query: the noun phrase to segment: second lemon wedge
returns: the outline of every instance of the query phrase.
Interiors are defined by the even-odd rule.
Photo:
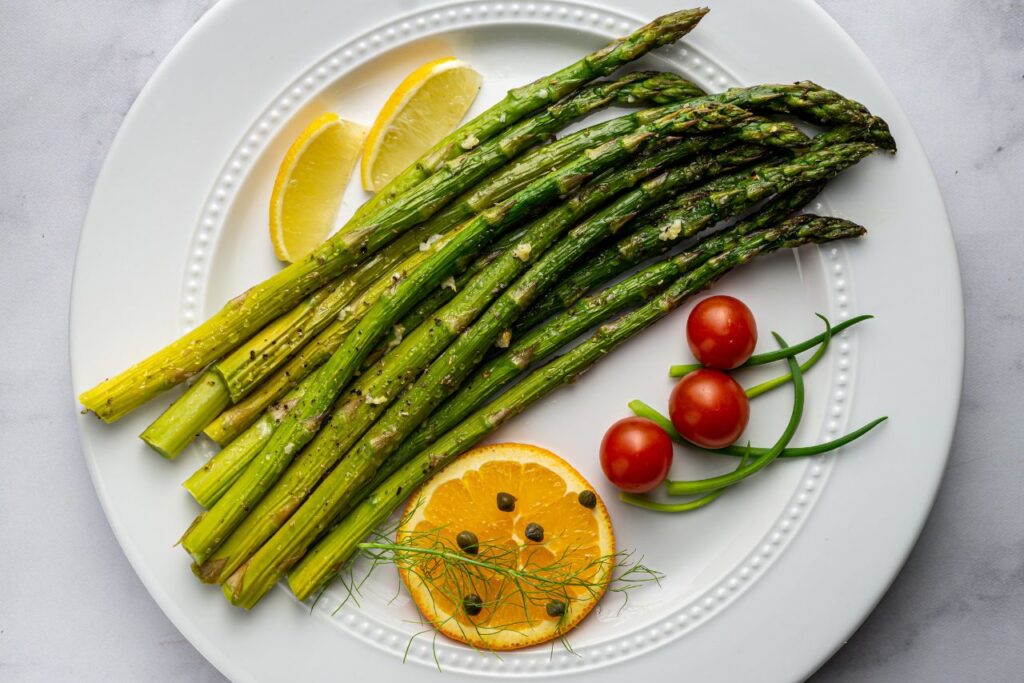
[[[281,163],[272,192],[270,206],[270,235],[276,254],[281,261],[294,262],[302,258],[322,243],[331,230],[343,195],[365,139],[367,129],[362,125],[342,119],[335,113],[327,113],[320,116],[307,126],[292,144]]]
[[[452,57],[445,57],[422,65],[405,78],[387,100],[368,134],[361,169],[362,186],[366,191],[377,191],[456,127],[471,106],[480,88],[482,76],[466,63]]]

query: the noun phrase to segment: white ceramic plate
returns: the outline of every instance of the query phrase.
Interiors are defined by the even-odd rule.
[[[776,254],[727,277],[717,287],[749,302],[764,329],[779,329],[793,342],[819,331],[815,310],[837,320],[865,311],[879,317],[845,335],[807,379],[809,402],[797,442],[815,443],[886,413],[892,420],[839,458],[777,464],[703,512],[687,516],[661,516],[621,506],[599,472],[595,452],[605,426],[626,413],[625,402],[636,396],[661,406],[670,390],[665,367],[685,359],[681,331],[685,309],[631,342],[573,387],[559,392],[502,430],[495,438],[536,442],[564,455],[598,486],[611,506],[621,544],[667,575],[662,587],[638,591],[625,609],[610,599],[571,636],[577,655],[545,647],[495,658],[440,640],[435,655],[448,677],[570,675],[598,681],[679,671],[703,681],[786,681],[804,678],[825,660],[861,622],[892,580],[919,532],[943,471],[958,406],[963,342],[959,277],[948,222],[927,161],[897,102],[849,38],[809,0],[749,3],[718,1],[693,35],[643,63],[678,70],[710,89],[757,82],[814,79],[862,101],[891,123],[901,153],[869,158],[829,187],[817,209],[865,224],[871,235],[856,243]],[[77,393],[163,344],[277,267],[266,236],[266,206],[274,171],[287,143],[317,113],[328,108],[368,124],[396,80],[425,59],[452,53],[474,64],[485,76],[481,105],[679,5],[663,0],[608,1],[601,7],[572,1],[432,3],[409,0],[379,0],[371,4],[222,0],[196,25],[155,74],[129,113],[100,175],[80,245],[72,299],[73,382]],[[166,396],[109,428],[88,415],[80,419],[83,448],[101,501],[124,550],[155,599],[183,633],[222,671],[235,680],[424,678],[437,672],[429,639],[415,640],[404,665],[401,656],[419,626],[408,600],[393,601],[394,574],[379,573],[359,606],[331,615],[341,591],[330,591],[313,611],[276,589],[250,614],[235,609],[192,577],[185,554],[173,544],[198,510],[178,485],[212,450],[199,444],[172,464],[148,452],[136,436],[166,403]],[[786,419],[788,391],[757,401],[749,438],[769,443]],[[721,461],[679,458],[674,473],[690,477],[722,469]],[[345,201],[347,213],[362,199],[354,187]]]

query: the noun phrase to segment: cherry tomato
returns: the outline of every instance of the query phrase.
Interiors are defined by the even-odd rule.
[[[746,427],[749,417],[749,402],[741,386],[728,375],[717,370],[701,369],[684,376],[675,387],[670,397],[669,414],[672,422],[682,437],[699,446],[713,449],[722,448],[735,442]]]
[[[621,490],[636,493],[647,492],[658,486],[667,476],[672,460],[673,452],[670,437],[661,427],[649,419],[637,417],[627,417],[616,422],[608,429],[601,443],[600,458],[602,468],[607,478]]]
[[[702,300],[691,312],[687,320],[686,331],[689,348],[698,361],[707,367],[727,370],[740,366],[750,358],[756,345],[757,331],[755,319],[749,308],[735,297],[717,295]]]

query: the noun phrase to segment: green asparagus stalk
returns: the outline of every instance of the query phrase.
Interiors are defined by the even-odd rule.
[[[269,322],[297,305],[301,299],[371,256],[411,226],[423,220],[487,173],[486,164],[469,162],[491,153],[500,143],[493,137],[524,117],[571,94],[588,82],[606,75],[655,48],[673,42],[693,28],[707,10],[699,9],[668,14],[560,71],[510,93],[504,100],[460,128],[392,182],[378,203],[361,211],[346,227],[306,257],[227,303],[217,314],[167,347],[118,375],[80,394],[80,403],[106,421],[114,421],[153,396],[188,379],[210,363],[241,344]],[[463,144],[473,139],[487,141],[465,155]],[[428,181],[444,170],[443,179],[424,189]],[[500,155],[492,169],[506,158]],[[465,170],[465,182],[458,180]]]
[[[140,435],[141,439],[161,456],[170,460],[176,458],[201,431],[208,424],[230,405],[229,393],[223,381],[217,373],[207,370]]]
[[[260,378],[289,357],[298,348],[337,318],[342,307],[386,273],[401,265],[401,260],[417,247],[414,242],[410,251],[408,243],[414,241],[415,236],[411,231],[382,254],[334,283],[314,293],[295,309],[267,325],[261,332],[209,369],[178,399],[169,406],[140,436],[145,442],[164,457],[174,459],[209,424],[234,401],[245,395]]]
[[[528,115],[569,95],[587,82],[610,74],[626,63],[636,60],[651,50],[674,42],[694,28],[708,11],[705,7],[674,12],[658,18],[626,37],[619,39],[561,70],[540,78],[528,85],[509,91],[505,98],[474,119],[444,138],[379,192],[356,213],[354,222],[358,224],[383,206],[420,184],[434,173],[447,161],[460,155],[467,145],[475,141],[487,141]]]
[[[854,142],[828,146],[784,162],[762,165],[749,172],[742,172],[716,180],[703,190],[678,197],[675,209],[660,215],[656,220],[604,250],[575,272],[517,324],[520,329],[527,329],[560,310],[570,306],[594,286],[657,254],[664,252],[702,226],[692,225],[693,215],[702,215],[703,205],[734,200],[738,192],[752,204],[772,194],[830,178],[869,154],[875,148],[869,143]],[[739,181],[749,181],[738,191],[733,188]]]
[[[749,162],[767,154],[763,148],[748,146],[700,158],[646,182],[572,230],[549,251],[548,246],[579,218],[680,156],[679,146],[669,146],[594,182],[532,227],[517,245],[476,278],[432,321],[414,331],[372,374],[372,380],[338,409],[318,438],[209,561],[219,574],[214,580],[225,578],[281,526],[282,522],[338,458],[345,457],[316,492],[331,490],[342,501],[346,496],[338,491],[353,488],[373,473],[373,459],[404,432],[392,425],[384,436],[376,426],[363,435],[397,392],[453,341],[452,346],[439,357],[418,383],[435,384],[434,374],[449,372],[444,378],[446,386],[458,384],[455,357],[475,354],[467,345],[482,351],[490,346],[519,309],[548,286],[592,246],[613,233],[646,206],[672,195],[678,188],[694,184],[706,175]],[[514,287],[501,295],[471,327],[467,328],[504,285],[526,269],[541,254],[545,254]],[[401,414],[405,425],[419,421],[421,408],[404,400],[388,412]],[[312,501],[302,509],[330,518],[329,504]],[[316,521],[306,524],[291,517],[288,528],[316,529]],[[345,456],[345,451],[362,435],[360,442]],[[374,402],[365,400],[370,391]]]
[[[882,149],[896,152],[896,144],[885,121],[872,115],[864,105],[809,81],[801,81],[791,85],[777,84],[764,84],[751,87],[734,88],[707,98],[750,108],[794,115],[819,125],[830,126],[846,124],[860,130],[862,139],[873,143]]]
[[[765,85],[733,89],[722,94],[709,96],[700,100],[725,102],[755,110],[764,109],[795,114],[822,124],[844,124],[845,134],[816,138],[816,147],[822,147],[830,137],[828,144],[868,136],[881,146],[894,146],[884,121],[871,116],[861,104],[809,82],[790,85]],[[673,109],[666,107],[659,110],[648,110],[600,124],[535,151],[519,164],[497,174],[492,181],[455,202],[434,218],[442,225],[435,230],[443,230],[445,225],[484,208],[495,198],[496,187],[508,191],[532,178],[539,168],[545,167],[544,160],[555,161],[590,141],[601,141],[633,131],[641,123]],[[673,82],[665,73],[648,76],[620,84],[615,91],[619,103],[624,100],[660,101],[681,100],[696,92],[683,81],[674,91]],[[224,422],[233,422],[236,431],[226,432],[217,425],[209,435],[222,444],[256,419],[257,414],[283,393],[285,383],[279,379],[277,391],[265,391],[259,399],[226,417]],[[749,136],[741,139],[764,141],[763,131],[752,124]]]
[[[267,380],[249,396],[226,410],[206,428],[205,433],[216,442],[226,444],[258,421],[263,413],[273,402],[281,399],[311,372],[323,364],[348,334],[350,327],[336,324],[330,327],[289,361],[282,369]],[[686,139],[680,143],[688,145],[689,154],[695,154],[702,150],[719,150],[735,142],[780,146],[800,144],[792,127],[778,122],[754,121],[710,139],[700,138]],[[412,330],[431,312],[450,299],[462,284],[457,281],[454,287],[444,286],[434,292],[429,302],[425,301],[410,313],[410,318],[399,322],[400,330]],[[636,121],[652,118],[647,111],[607,122],[615,125],[614,134],[599,133],[582,138],[576,142],[599,139],[612,139],[636,130]],[[587,133],[606,124],[599,124],[580,133]],[[631,119],[624,127],[620,125],[623,119]],[[469,270],[478,269],[483,266],[472,265]],[[540,150],[559,144],[560,140]],[[471,204],[478,207],[478,200],[473,200]],[[562,139],[567,140],[577,133]]]
[[[209,508],[224,494],[243,472],[248,464],[260,451],[269,439],[277,422],[271,413],[224,448],[192,474],[182,485],[202,507]]]
[[[846,127],[844,135],[831,140],[828,144],[861,139],[873,142],[883,149],[895,149],[895,144],[884,121],[875,117],[860,103],[809,82],[805,81],[791,85],[769,84],[731,89],[723,93],[701,97],[699,101],[715,101],[758,111],[764,110],[792,114],[821,125]],[[638,125],[668,113],[680,103],[698,98],[697,91],[687,82],[673,83],[667,74],[655,74],[646,79],[624,85],[617,92],[616,103],[621,104],[635,99],[645,103],[664,103],[672,106],[638,112],[590,127],[537,150],[498,174],[502,178],[497,186],[506,188],[515,183],[515,178],[521,175],[520,184],[532,178],[539,160],[546,157],[548,161],[544,168],[556,166],[575,152],[615,137],[633,132]],[[489,205],[486,200],[492,190],[486,183],[444,210],[439,216],[455,210],[463,203],[477,211]]]
[[[584,154],[576,161],[536,181],[512,197],[468,221],[458,235],[383,295],[326,363],[311,376],[300,400],[283,419],[265,447],[223,497],[209,510],[200,516],[182,539],[182,545],[200,566],[281,474],[295,453],[316,434],[334,401],[363,361],[390,328],[422,298],[452,274],[462,256],[477,251],[490,240],[554,199],[578,188],[590,178],[632,157],[649,144],[670,135],[716,131],[748,121],[752,115],[736,107],[709,103],[680,110],[640,129],[631,136],[609,142]]]
[[[298,394],[293,394],[279,404],[279,410],[264,415],[245,433],[212,460],[223,458],[230,463],[229,467],[207,465],[197,471],[185,485],[205,508],[210,506],[247,464],[247,460],[236,457],[239,451],[253,457],[250,445],[257,438],[268,439],[274,425],[279,418],[280,407],[295,403]],[[696,160],[676,172],[673,180],[665,185],[665,191],[681,186],[679,182],[688,177],[695,183],[701,174],[710,175],[720,172],[731,164],[739,164],[753,159],[758,153],[748,147],[738,147],[719,159],[706,158]],[[461,291],[467,278],[452,287],[442,287],[417,306],[417,310],[402,320],[402,328],[393,346],[397,346],[405,332],[414,330],[422,320],[432,314],[454,294],[453,290]],[[341,455],[339,444],[346,443],[336,430],[333,419],[310,447],[310,452],[299,457],[319,463]],[[762,134],[757,139],[779,145],[799,145],[802,141],[800,134],[791,127],[787,133],[783,125],[762,123],[757,125]],[[688,156],[694,147],[689,139],[676,143],[661,154],[661,162],[666,163],[675,158]],[[387,396],[392,391],[386,387],[392,380],[386,378],[373,385],[361,384],[356,395]],[[283,489],[304,491],[310,484],[282,484]],[[296,464],[291,468],[299,474],[310,469]],[[641,159],[635,164],[655,168],[651,161]],[[347,414],[343,423],[346,428],[354,418]],[[318,453],[320,444],[329,444],[324,454]],[[628,168],[620,177],[627,178],[634,172]],[[325,470],[327,465],[317,464],[313,471]],[[495,253],[503,253],[507,248],[499,244]],[[291,495],[291,500],[301,500],[304,494]],[[752,138],[753,129],[749,129],[743,139]],[[293,371],[292,378],[300,376],[300,367]],[[232,567],[230,562],[225,562],[223,572]],[[206,491],[212,491],[213,495],[198,496]],[[607,181],[600,186],[607,188],[611,184]],[[246,445],[239,447],[234,444],[239,441]],[[276,505],[268,503],[269,508],[277,509]],[[230,553],[227,548],[219,555]],[[479,272],[469,269],[469,275]],[[493,260],[493,254],[488,256],[488,260]]]
[[[193,438],[230,404],[241,400],[285,362],[302,346],[336,319],[344,306],[362,290],[389,273],[404,258],[415,252],[418,245],[435,235],[442,235],[474,214],[513,194],[525,184],[550,169],[550,160],[569,153],[580,141],[575,145],[558,145],[556,153],[530,154],[513,168],[494,174],[439,215],[407,233],[373,259],[336,283],[316,292],[295,309],[267,325],[261,332],[214,365],[193,388],[170,406],[142,435],[142,439],[165,457],[175,458]],[[498,145],[502,153],[511,156],[559,127],[609,104],[646,105],[690,99],[703,93],[696,86],[673,74],[654,72],[633,72],[612,81],[593,84],[515,128],[515,135]]]
[[[316,482],[376,419],[395,394],[458,335],[516,274],[523,271],[565,228],[606,201],[689,152],[689,146],[679,142],[590,183],[572,199],[533,224],[519,242],[468,284],[430,323],[414,329],[405,340],[349,392],[350,398],[341,404],[323,430],[242,525],[198,572],[204,580],[219,581],[232,571],[278,528]],[[680,187],[698,182],[704,176],[743,164],[766,154],[762,147],[739,147],[716,156],[700,157],[617,201],[600,220],[587,221],[592,226],[585,232],[578,227],[559,246],[569,242],[581,255],[591,244],[612,233],[642,207],[667,196]],[[794,128],[790,137],[792,145],[802,142],[800,134]]]
[[[422,450],[481,406],[534,362],[542,361],[589,329],[626,309],[641,304],[660,292],[672,282],[716,255],[735,248],[744,235],[770,227],[807,203],[821,190],[821,183],[791,190],[770,201],[755,214],[714,235],[706,238],[690,249],[654,264],[592,296],[582,299],[544,325],[529,332],[500,356],[487,363],[453,398],[442,405],[404,442],[389,461],[388,466],[393,469]],[[829,235],[841,228],[846,230],[846,224],[833,219],[810,216],[799,216],[778,225],[779,240],[791,235],[798,240],[813,240],[816,235]]]
[[[484,408],[476,412],[406,463],[374,491],[336,526],[300,560],[288,577],[290,587],[299,600],[304,600],[332,578],[351,555],[356,545],[373,529],[385,520],[402,500],[433,473],[492,431],[558,387],[574,381],[586,370],[614,349],[679,306],[689,295],[706,287],[727,271],[781,245],[769,230],[745,235],[736,248],[716,256],[678,280],[653,300],[616,321],[602,326],[592,337],[564,355],[535,371]],[[228,583],[224,589],[239,593],[239,605],[250,609],[263,593],[250,592],[245,585],[233,586]],[[852,226],[833,234],[834,239],[862,234],[863,229]]]
[[[391,277],[377,281],[354,301],[344,307],[337,319],[322,335],[312,342],[285,366],[284,373],[289,376],[289,368],[299,363],[293,371],[295,380],[288,386],[291,390],[281,401],[273,405],[235,438],[230,439],[223,449],[195,472],[183,485],[199,504],[208,508],[231,486],[248,464],[266,444],[276,427],[303,395],[304,389],[298,385],[298,378],[304,378],[316,368],[307,366],[303,360],[311,350],[323,355],[325,361],[377,299],[400,278],[420,265],[432,253],[443,247],[459,232],[461,228],[422,248],[391,271]],[[326,333],[328,342],[334,342],[330,349],[319,348]]]

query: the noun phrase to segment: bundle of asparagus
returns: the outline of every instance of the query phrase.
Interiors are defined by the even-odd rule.
[[[201,580],[221,584],[232,603],[251,608],[286,572],[295,595],[305,598],[331,578],[362,540],[427,476],[491,431],[585,369],[733,268],[778,249],[859,236],[865,230],[844,220],[792,214],[813,198],[827,180],[878,148],[895,150],[887,125],[860,104],[812,83],[754,86],[708,95],[675,74],[638,71],[599,81],[652,49],[675,41],[694,27],[706,9],[671,13],[561,70],[518,90],[447,137],[360,209],[342,229],[308,257],[234,299],[205,324],[134,367],[81,395],[82,404],[111,422],[160,392],[202,371],[200,378],[142,435],[145,441],[166,457],[174,457],[201,431],[225,447],[184,484],[205,508],[181,539]],[[635,111],[552,140],[564,126],[608,105],[637,107]],[[782,112],[829,129],[811,139],[791,123],[765,117]],[[676,247],[720,222],[753,211],[749,216],[677,252]],[[597,325],[597,331],[562,357],[530,369]],[[657,256],[659,260],[616,284],[608,285],[626,271]]]

